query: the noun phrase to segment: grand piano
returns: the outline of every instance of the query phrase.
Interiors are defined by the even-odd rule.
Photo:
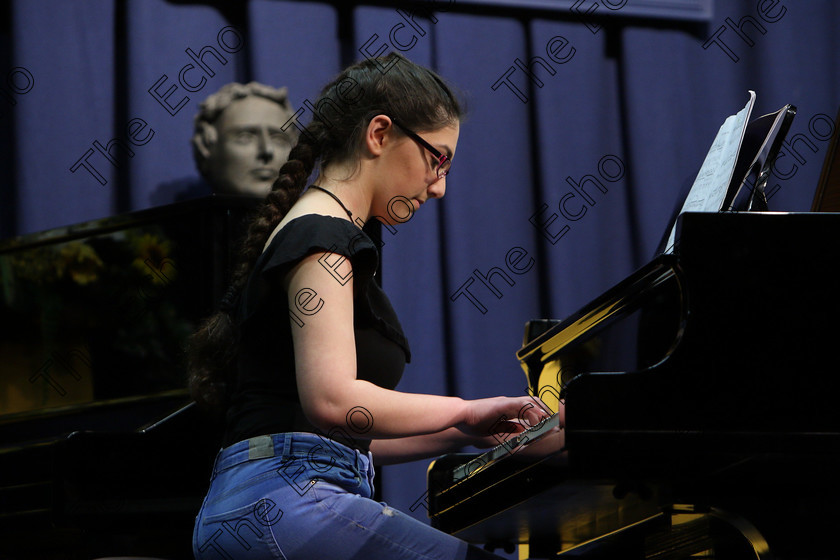
[[[840,545],[835,537],[840,499],[840,329],[837,267],[840,262],[840,165],[833,165],[839,146],[833,139],[811,213],[750,212],[684,213],[677,220],[677,248],[670,254],[662,254],[568,318],[528,322],[518,358],[526,374],[530,394],[538,396],[554,412],[562,400],[565,406],[562,446],[549,443],[556,431],[535,426],[526,446],[508,441],[484,454],[453,454],[437,458],[428,468],[428,499],[431,524],[468,541],[512,552],[518,544],[520,558],[737,559],[840,559]]]
[[[204,494],[221,433],[213,419],[195,409],[186,389],[182,345],[201,319],[213,311],[225,288],[246,218],[260,202],[251,198],[213,196],[24,236],[0,242],[0,472],[0,558],[49,560],[131,556],[192,559],[191,540],[193,521]]]

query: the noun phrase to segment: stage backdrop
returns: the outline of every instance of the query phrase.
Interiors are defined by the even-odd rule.
[[[167,183],[196,175],[188,143],[192,119],[201,100],[227,82],[255,80],[287,88],[297,109],[343,66],[367,56],[398,50],[413,60],[436,69],[462,91],[469,107],[444,200],[426,206],[393,233],[384,231],[384,282],[410,339],[414,357],[399,388],[406,391],[453,394],[467,398],[522,394],[527,385],[515,357],[526,320],[544,317],[563,318],[651,259],[681,193],[692,181],[722,121],[745,105],[750,88],[758,93],[754,117],[793,102],[799,110],[772,182],[771,209],[808,211],[840,101],[839,40],[840,6],[834,1],[742,0],[715,3],[710,17],[697,21],[633,16],[621,13],[622,2],[577,2],[578,11],[482,6],[477,2],[366,3],[259,0],[219,3],[190,0],[78,0],[14,0],[5,3],[0,74],[0,173],[0,235],[7,237],[173,202]],[[384,469],[384,496],[393,506],[425,519],[425,462]],[[432,5],[437,11],[411,15]],[[130,157],[113,139],[132,149]]]

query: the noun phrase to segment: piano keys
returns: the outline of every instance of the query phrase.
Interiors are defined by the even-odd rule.
[[[840,515],[833,512],[840,496],[836,472],[840,472],[840,369],[837,280],[831,272],[840,260],[840,213],[687,213],[680,217],[679,249],[672,255],[661,255],[564,321],[532,324],[541,333],[526,341],[517,354],[528,378],[529,390],[551,407],[565,401],[565,448],[534,457],[515,454],[489,461],[472,476],[454,481],[459,464],[483,458],[450,456],[436,460],[429,468],[430,515],[435,526],[473,542],[498,546],[525,543],[531,558],[577,557],[684,558],[701,553],[719,558],[836,558],[833,532]]]

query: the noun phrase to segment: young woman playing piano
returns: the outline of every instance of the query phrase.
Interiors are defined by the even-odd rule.
[[[373,217],[391,225],[429,200],[443,197],[458,138],[461,109],[450,88],[434,73],[395,54],[351,66],[323,89],[310,124],[300,128],[300,138],[250,229],[242,253],[243,262],[217,315],[210,318],[190,341],[191,386],[197,401],[223,407],[226,421],[225,446],[217,455],[209,491],[196,520],[193,545],[196,558],[375,559],[451,559],[495,557],[373,500],[373,462],[383,464],[427,458],[472,445],[496,445],[490,430],[518,431],[547,417],[537,401],[528,397],[470,400],[395,391],[410,353],[396,314],[374,278],[378,261],[377,247],[359,226]],[[318,164],[318,175],[307,189],[306,181]],[[502,418],[520,418],[522,423],[498,421]]]

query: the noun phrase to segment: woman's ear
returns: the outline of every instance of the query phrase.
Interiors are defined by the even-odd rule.
[[[393,122],[387,115],[381,114],[374,117],[369,123],[366,131],[365,144],[369,152],[373,156],[381,155],[382,152],[392,139]]]

